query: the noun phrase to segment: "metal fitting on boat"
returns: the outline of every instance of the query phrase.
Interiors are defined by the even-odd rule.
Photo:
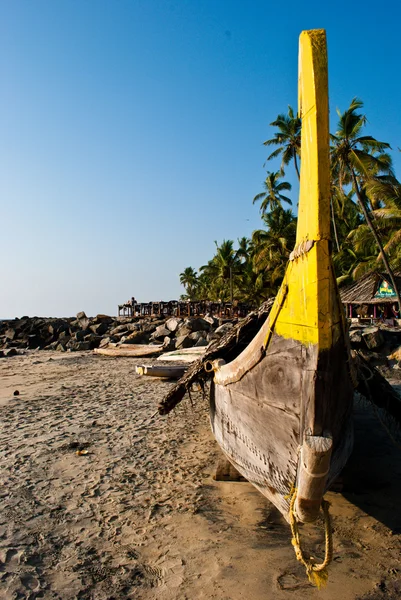
[[[205,361],[204,366],[204,370],[209,373],[218,371],[218,370],[227,363],[224,359],[216,359],[212,361]]]

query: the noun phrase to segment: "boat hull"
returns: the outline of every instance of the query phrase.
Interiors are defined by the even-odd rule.
[[[255,486],[287,517],[289,507],[289,494],[296,481],[300,449],[305,435],[330,436],[333,440],[333,448],[326,488],[340,472],[352,451],[352,405],[353,389],[348,368],[348,354],[342,337],[328,350],[319,353],[316,347],[308,347],[297,341],[273,335],[267,351],[238,381],[223,385],[213,381],[210,398],[210,416],[212,429],[216,439],[226,456],[238,471]],[[254,355],[259,345],[257,339],[252,348]]]

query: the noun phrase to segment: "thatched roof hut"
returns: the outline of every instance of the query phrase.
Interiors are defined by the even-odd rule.
[[[375,271],[367,274],[362,277],[357,281],[340,289],[340,295],[342,303],[347,305],[352,304],[358,305],[365,304],[369,305],[374,304],[392,303],[397,302],[397,297],[387,273],[379,272]],[[401,289],[401,273],[396,273],[395,278],[398,288]]]

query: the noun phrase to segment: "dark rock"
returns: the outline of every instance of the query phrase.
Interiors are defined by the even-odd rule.
[[[71,341],[67,344],[69,350],[74,351],[86,351],[91,349],[91,343],[90,341],[72,342],[72,344]]]
[[[186,336],[192,333],[193,331],[190,325],[185,323],[186,324],[183,324],[178,328],[176,332],[176,336],[179,337]]]
[[[42,338],[35,334],[30,334],[32,335],[28,335],[28,340],[27,342],[28,348],[33,349],[43,346],[44,346]]]
[[[176,340],[167,336],[166,336],[163,341],[163,351],[167,352],[168,351],[173,351],[176,347]]]
[[[219,323],[219,321],[216,317],[207,314],[206,316],[205,314],[204,320],[208,322],[213,328],[217,327]]]
[[[10,357],[18,355],[18,353],[16,349],[14,348],[8,348],[4,350],[3,349],[3,353],[4,357]]]
[[[157,321],[149,321],[151,322],[144,320],[140,321],[141,327],[141,331],[152,334],[154,332],[158,326],[164,324],[164,323],[163,319],[162,321],[158,319]]]
[[[58,340],[55,341],[49,344],[42,349],[46,350],[56,350],[58,345],[60,344],[60,341]],[[65,343],[67,343],[66,341]]]
[[[12,328],[8,328],[5,332],[5,337],[6,339],[11,341],[15,338],[17,334],[16,330]]]
[[[182,319],[177,317],[172,317],[167,320],[165,324],[166,328],[171,332],[175,332],[179,326],[182,321]]]
[[[128,329],[126,324],[121,324],[111,329],[109,333],[111,334],[109,335],[114,335],[122,333],[124,334],[128,333]]]
[[[112,336],[117,341],[122,341],[124,340],[131,335],[128,331],[124,331],[126,332],[117,333]]]
[[[93,333],[86,335],[84,341],[90,343],[90,349],[98,348],[102,340],[102,336],[98,336]]]
[[[26,339],[23,343],[19,340],[14,340],[16,341],[9,341],[4,344],[4,348],[17,348],[21,346],[21,343],[22,343],[26,345],[27,341]]]
[[[351,345],[363,343],[362,342],[362,333],[360,329],[356,329],[358,330],[351,330],[349,333],[349,337]]]
[[[89,329],[83,329],[85,330],[80,330],[76,331],[73,337],[74,337],[75,341],[79,341],[77,342],[84,341],[84,340],[86,336],[92,334],[92,331]]]
[[[90,319],[86,318],[87,319],[82,319],[79,321],[79,325],[83,331],[89,328],[90,324]]]
[[[184,336],[180,336],[176,337],[175,342],[175,347],[176,349],[185,348],[189,348],[194,346],[194,340],[193,340],[188,336],[190,335],[182,335]]]
[[[156,330],[152,333],[151,338],[153,340],[161,340],[165,338],[166,336],[170,336],[171,335],[171,331],[163,325],[161,325],[156,328]]]
[[[132,332],[136,331],[140,331],[141,329],[141,324],[137,322],[133,323],[128,323],[127,326],[128,331]]]
[[[90,320],[86,315],[84,311],[82,311],[77,314],[76,319],[80,328],[83,329],[88,329],[90,324]]]
[[[195,343],[199,341],[201,339],[205,339],[206,341],[206,332],[201,331],[197,331],[190,334],[189,333],[190,340],[191,338],[194,342]]]
[[[99,314],[93,319],[93,323],[95,324],[100,323],[104,323],[107,325],[109,325],[114,322],[114,319],[107,315]]]
[[[133,344],[144,344],[148,343],[150,338],[150,334],[146,332],[140,331],[135,331],[126,336],[123,337],[125,338],[120,340],[124,343]]]
[[[368,349],[372,350],[380,347],[384,343],[384,339],[378,327],[372,327],[365,329],[362,334],[362,337]]]
[[[106,322],[102,322],[91,325],[89,327],[93,333],[100,336],[106,333],[108,329],[108,323]]]
[[[184,321],[184,324],[190,328],[192,332],[201,331],[210,331],[211,327],[211,325],[208,321],[201,317],[190,317]]]
[[[69,322],[64,319],[52,319],[50,323],[48,324],[47,329],[50,335],[54,337],[60,337],[61,334],[64,333],[68,332],[69,328]]]
[[[401,331],[385,329],[386,328],[381,328],[380,330],[382,335],[384,339],[385,344],[389,347],[390,350],[393,350],[399,347],[401,343]]]

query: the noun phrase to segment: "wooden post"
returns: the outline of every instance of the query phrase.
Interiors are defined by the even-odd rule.
[[[180,379],[184,374],[188,368],[188,366],[174,365],[169,366],[161,365],[143,365],[137,366],[135,368],[137,374],[143,376],[147,375],[148,376],[166,378],[176,379]]]
[[[298,477],[297,492],[297,496],[295,504],[295,510],[298,520],[302,522],[312,522],[317,518],[320,508],[325,489],[330,466],[330,461],[333,443],[332,438],[319,436],[305,436],[304,442],[301,448]]]

